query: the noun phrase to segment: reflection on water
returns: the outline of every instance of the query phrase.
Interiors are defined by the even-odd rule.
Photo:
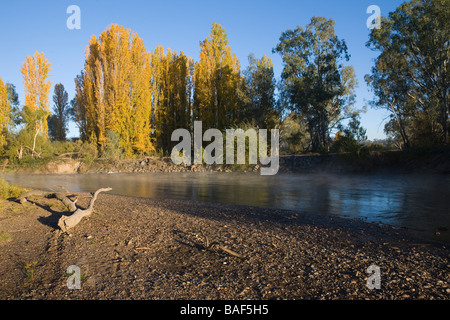
[[[313,214],[329,214],[404,227],[421,232],[430,239],[436,239],[435,233],[438,228],[440,233],[438,239],[450,243],[450,187],[450,175],[367,175],[281,174],[273,176],[233,173],[222,174],[218,173],[139,173],[137,174],[95,174],[73,175],[37,175],[13,174],[5,175],[6,180],[22,186],[58,190],[63,186],[73,192],[91,192],[101,187],[112,187],[115,194],[155,198],[185,199],[235,204],[289,209],[309,212]]]

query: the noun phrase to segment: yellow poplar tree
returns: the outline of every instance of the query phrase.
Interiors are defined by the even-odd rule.
[[[0,150],[6,143],[6,136],[8,128],[9,118],[11,110],[10,111],[10,106],[8,98],[7,89],[7,85],[3,82],[1,78],[0,79]]]
[[[135,151],[142,153],[155,150],[151,141],[152,126],[151,122],[152,100],[152,87],[150,86],[151,72],[151,58],[144,45],[142,40],[135,33],[132,35],[131,52],[130,89],[129,102],[130,107],[127,127],[129,125],[130,133],[130,141]]]
[[[151,99],[152,89],[150,85],[151,67],[150,56],[146,51],[141,38],[130,30],[112,23],[98,38],[93,35],[86,50],[86,58],[83,72],[76,79],[76,100],[75,113],[82,137],[98,144],[103,150],[108,144],[108,134],[112,133],[118,136],[119,146],[124,152],[128,156],[135,152],[145,153],[154,149],[150,140],[151,128]]]
[[[154,115],[153,119],[154,135],[156,142],[159,147],[164,149],[164,137],[163,133],[164,129],[168,127],[169,117],[167,102],[168,98],[169,84],[167,80],[168,78],[169,61],[171,54],[170,48],[166,54],[164,48],[159,44],[158,47],[151,53],[152,73],[151,85],[153,89],[153,98],[152,107]]]
[[[25,96],[25,106],[29,112],[36,114],[28,119],[33,123],[27,123],[28,127],[33,129],[36,135],[39,133],[46,135],[48,130],[47,119],[49,112],[49,96],[52,82],[47,79],[50,77],[51,65],[45,57],[44,53],[39,53],[37,50],[33,56],[27,56],[25,61],[21,70],[23,77]]]
[[[155,136],[158,147],[165,152],[169,151],[171,146],[171,135],[174,130],[178,128],[189,128],[191,124],[191,106],[193,66],[193,59],[187,56],[182,52],[178,53],[169,49],[165,52],[163,46],[158,46],[152,54],[152,73],[153,101],[154,119],[153,123],[155,131]]]
[[[211,127],[221,129],[228,128],[237,123],[238,100],[237,91],[241,82],[240,69],[240,64],[235,54],[231,54],[231,48],[228,44],[227,36],[223,27],[217,23],[213,23],[211,30],[210,36],[201,43],[201,50],[199,58],[199,62],[195,65],[195,88],[194,97],[195,115],[196,119],[203,121],[203,127],[206,129]]]

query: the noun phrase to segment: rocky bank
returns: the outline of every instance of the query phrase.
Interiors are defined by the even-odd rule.
[[[3,235],[0,244],[0,299],[198,299],[323,299],[444,300],[450,298],[449,274],[449,248],[407,237],[402,230],[359,221],[299,212],[186,201],[156,200],[101,194],[95,204],[95,213],[67,233],[58,230],[56,223],[65,210],[56,199],[35,199],[24,205],[11,201],[0,201],[0,231]],[[81,273],[81,290],[68,290],[66,269],[72,265],[78,266]],[[381,289],[368,289],[372,274],[366,270],[373,265],[380,267]],[[90,196],[79,193],[79,206],[86,206]]]

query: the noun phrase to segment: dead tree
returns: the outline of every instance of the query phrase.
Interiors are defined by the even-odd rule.
[[[88,208],[84,209],[77,207],[76,203],[78,199],[77,198],[73,201],[71,200],[62,193],[54,192],[49,192],[37,190],[30,191],[22,194],[17,200],[22,204],[26,202],[28,197],[33,196],[39,196],[47,198],[55,198],[61,201],[72,214],[68,216],[63,216],[59,219],[58,224],[59,228],[64,232],[72,228],[78,224],[84,217],[91,215],[94,209],[94,204],[96,200],[99,193],[104,192],[111,191],[113,188],[101,188],[96,191],[93,195],[89,203]]]

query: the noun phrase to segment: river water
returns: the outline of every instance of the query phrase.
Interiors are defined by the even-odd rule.
[[[233,173],[118,173],[114,174],[41,175],[19,174],[6,174],[5,179],[9,182],[25,187],[58,190],[64,190],[61,185],[73,192],[91,192],[102,187],[112,187],[114,194],[153,198],[182,199],[287,209],[307,212],[311,214],[334,215],[405,228],[428,239],[450,244],[450,175],[388,174],[357,174],[353,175],[321,174],[280,174],[273,176],[261,176],[257,174]]]

